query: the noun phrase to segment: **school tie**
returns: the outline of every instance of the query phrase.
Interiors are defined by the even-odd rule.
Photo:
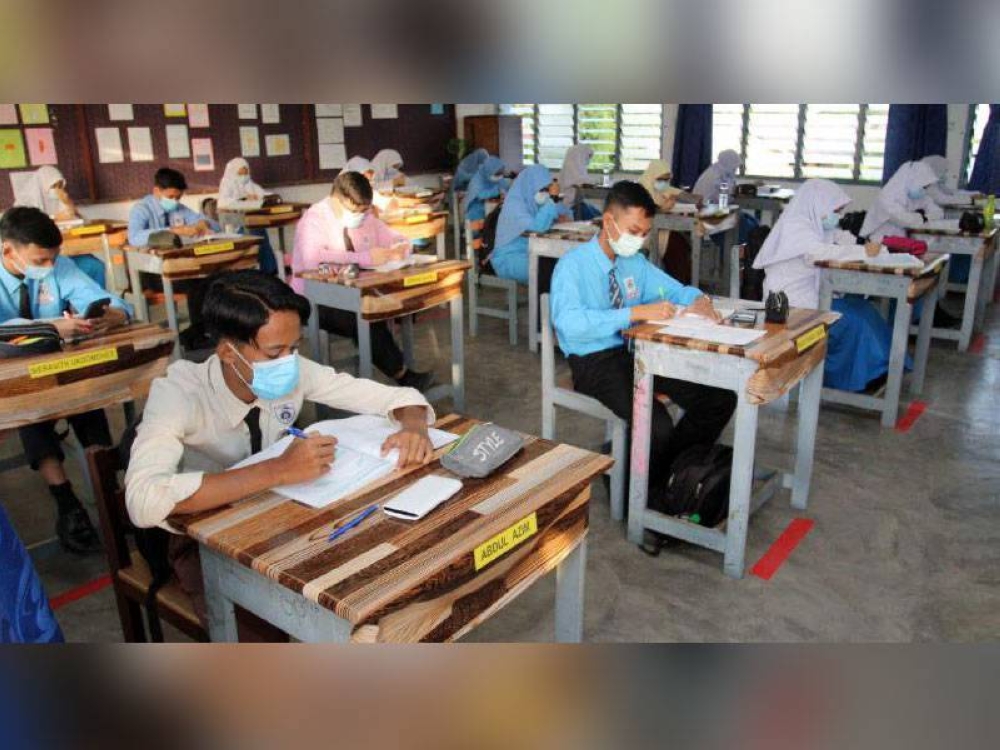
[[[32,320],[33,318],[31,303],[30,292],[26,281],[21,283],[19,291],[19,316],[25,319]]]
[[[344,243],[345,251],[351,253],[355,252],[355,250],[348,229],[345,227],[343,231],[344,235]]]
[[[260,427],[260,406],[255,406],[248,411],[243,419],[249,430],[251,442],[251,451],[254,455],[262,450],[262,435]]]
[[[609,272],[609,282],[610,298],[613,309],[622,309],[624,306],[624,301],[619,283],[615,275],[614,267]]]

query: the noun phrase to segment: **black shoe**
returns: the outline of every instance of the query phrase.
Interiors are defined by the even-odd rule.
[[[949,328],[953,329],[959,327],[962,321],[961,317],[956,317],[945,310],[940,305],[935,308],[933,323],[934,328]]]
[[[422,392],[426,391],[435,384],[435,375],[431,372],[420,372],[408,369],[402,377],[397,379],[397,383],[403,387],[410,387]]]
[[[101,543],[88,515],[81,505],[71,510],[59,515],[56,528],[57,535],[64,549],[77,554],[87,554],[97,552],[102,549]]]

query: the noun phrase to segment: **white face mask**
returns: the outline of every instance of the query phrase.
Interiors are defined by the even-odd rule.
[[[344,209],[342,213],[342,221],[345,227],[351,229],[358,228],[363,223],[365,216],[365,212],[351,212]]]
[[[249,173],[245,174],[237,174],[237,182],[242,185],[245,185],[249,183],[251,179]]]
[[[616,255],[623,257],[631,257],[636,255],[641,249],[646,239],[640,236],[622,232],[616,221],[612,219],[619,236],[617,240],[611,240],[609,235],[609,242]]]

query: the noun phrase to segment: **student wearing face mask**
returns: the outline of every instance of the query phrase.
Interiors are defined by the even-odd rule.
[[[62,236],[53,220],[38,209],[20,206],[9,209],[0,219],[0,240],[2,244],[2,261],[0,265],[0,325],[33,321],[52,323],[64,340],[105,331],[129,322],[132,314],[130,306],[119,298],[111,295],[78,269],[74,263],[59,254]],[[100,542],[87,514],[77,498],[63,468],[64,456],[54,420],[19,428],[19,433],[29,465],[43,477],[58,506],[57,535],[64,549],[81,554],[100,550]],[[96,410],[72,416],[67,419],[82,446],[112,444],[104,410]],[[88,320],[80,317],[90,304],[109,297],[110,305],[101,317]]]
[[[566,205],[552,201],[553,178],[545,166],[536,164],[525,168],[515,179],[504,201],[498,222],[494,248],[490,261],[498,276],[514,279],[524,284],[528,283],[528,238],[522,235],[526,232],[545,232],[558,222],[572,220],[572,214]]]
[[[505,165],[501,159],[490,155],[481,165],[467,185],[463,199],[463,213],[467,221],[475,221],[484,219],[486,215],[485,205],[487,200],[500,198],[506,189],[506,182],[504,177]]]
[[[859,247],[853,234],[839,229],[839,221],[851,198],[838,186],[829,180],[811,179],[803,183],[779,218],[755,259],[753,267],[765,270],[764,295],[774,291],[785,291],[791,306],[815,309],[819,302],[820,271],[812,264],[817,260],[858,260],[877,255],[882,251],[876,241]],[[831,307],[843,317],[830,328],[823,385],[841,390],[858,392],[884,377],[888,370],[892,331],[873,304],[862,297],[848,296],[835,299]]]
[[[467,155],[458,163],[452,183],[452,189],[455,191],[465,191],[473,177],[476,175],[483,164],[490,156],[487,150],[483,148],[478,148]]]
[[[716,162],[709,166],[699,177],[692,189],[693,194],[706,203],[718,204],[722,184],[727,184],[727,191],[731,197],[735,192],[737,171],[740,165],[740,156],[736,151],[729,149],[719,152]]]
[[[15,196],[15,205],[33,207],[41,210],[58,222],[81,218],[76,205],[68,192],[66,181],[59,169],[53,166],[45,165],[36,170],[18,189]],[[80,255],[70,258],[80,269],[102,287],[106,286],[106,269],[104,263],[93,255]]]
[[[294,424],[306,401],[357,413],[385,415],[400,429],[383,444],[383,451],[399,450],[398,466],[427,464],[434,455],[426,430],[436,416],[424,398],[415,389],[392,387],[344,374],[305,359],[297,353],[302,329],[310,313],[309,301],[277,279],[257,271],[234,271],[209,279],[204,308],[205,323],[217,344],[214,352],[204,363],[177,361],[153,385],[132,447],[125,482],[127,510],[133,523],[142,528],[159,527],[171,532],[170,517],[200,512],[229,504],[280,485],[312,481],[327,472],[334,459],[335,439],[314,434],[293,441],[281,456],[241,469],[228,470],[232,465],[276,443]],[[182,534],[172,534],[168,556],[182,586],[192,598],[201,619],[205,618],[204,593],[196,543]]]
[[[624,181],[614,184],[604,204],[603,227],[598,236],[567,253],[557,263],[551,287],[552,319],[560,347],[568,359],[575,390],[597,399],[621,418],[631,422],[633,394],[633,359],[620,333],[636,323],[669,318],[682,306],[689,313],[717,319],[711,300],[696,288],[683,285],[650,263],[639,251],[650,233],[656,205],[646,188],[635,182]],[[686,412],[675,426],[663,404],[654,401],[651,431],[650,486],[654,486],[664,479],[676,455],[693,444],[715,442],[737,405],[732,392],[679,380],[656,378],[653,388],[666,395]]]
[[[860,232],[861,236],[879,243],[886,236],[906,236],[906,229],[920,227],[929,220],[943,218],[943,210],[927,195],[927,188],[937,182],[937,177],[932,168],[922,162],[907,162],[902,164],[893,176],[881,189],[872,207],[867,213]]]
[[[600,215],[599,211],[584,200],[579,195],[578,186],[590,183],[589,172],[589,165],[594,153],[593,149],[585,144],[575,144],[567,149],[558,182],[563,195],[563,202],[572,210],[574,219],[584,221],[593,219]]]
[[[376,154],[371,161],[371,167],[373,174],[371,180],[375,190],[390,192],[393,188],[407,185],[407,176],[402,172],[403,160],[398,151],[391,149],[383,149]]]
[[[334,181],[330,196],[311,206],[303,215],[296,228],[292,265],[294,274],[317,269],[322,263],[341,265],[355,264],[369,268],[407,257],[411,251],[410,243],[371,213],[373,192],[368,180],[360,173],[342,171]],[[381,371],[401,385],[425,390],[433,384],[433,373],[410,370],[405,364],[404,357],[385,322],[371,325],[372,361]],[[324,330],[357,341],[357,323],[355,313],[320,307],[320,325]],[[304,282],[296,276],[290,284],[299,293],[304,292]]]
[[[238,157],[227,162],[220,185],[216,206],[219,211],[247,210],[261,207],[265,194],[264,189],[252,180],[249,165],[246,159]],[[278,269],[275,260],[267,229],[258,228],[245,230],[260,239],[259,261],[260,269],[266,273],[276,274]],[[283,231],[280,227],[277,231]]]

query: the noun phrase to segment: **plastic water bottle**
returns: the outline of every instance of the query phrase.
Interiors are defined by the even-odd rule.
[[[603,170],[602,186],[609,189],[612,185],[611,178],[611,169],[608,165]]]
[[[990,232],[994,228],[995,208],[995,196],[990,194],[985,205],[983,210],[984,222],[984,228],[986,232]]]
[[[729,198],[729,186],[728,182],[721,182],[719,185],[719,192],[718,203],[720,211],[727,211]]]

